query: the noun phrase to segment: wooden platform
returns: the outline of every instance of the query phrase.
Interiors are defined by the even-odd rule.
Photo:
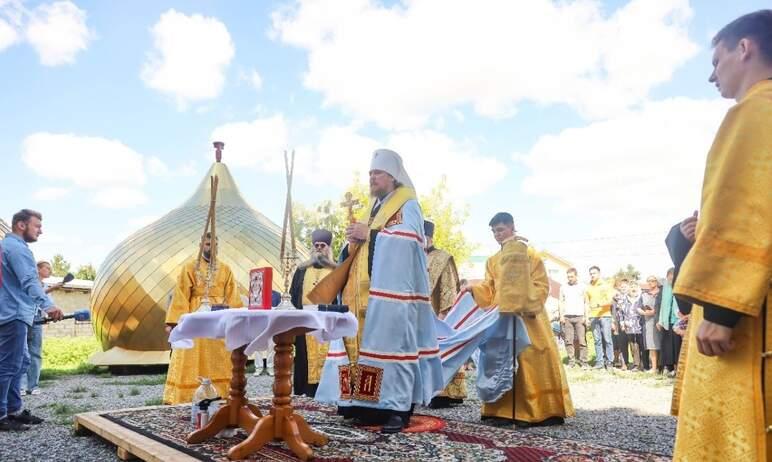
[[[195,458],[135,432],[100,416],[98,412],[89,412],[74,415],[74,424],[76,435],[87,435],[92,433],[117,446],[117,456],[122,460],[142,460],[148,462],[199,462]],[[161,406],[150,406],[125,410],[153,409]]]

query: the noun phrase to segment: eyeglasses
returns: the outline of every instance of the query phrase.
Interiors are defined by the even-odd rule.
[[[322,250],[326,248],[327,246],[327,244],[322,242],[318,242],[313,244],[314,248]]]

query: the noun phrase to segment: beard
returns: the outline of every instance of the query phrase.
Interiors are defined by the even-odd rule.
[[[333,268],[336,267],[336,264],[328,254],[323,252],[314,251],[311,255],[311,258],[309,262],[310,265]]]
[[[34,235],[28,231],[25,230],[24,235],[23,233],[23,238],[26,243],[32,243],[37,242],[37,236]]]
[[[203,256],[206,261],[209,261],[211,257],[211,251],[209,250],[204,250],[202,253]]]

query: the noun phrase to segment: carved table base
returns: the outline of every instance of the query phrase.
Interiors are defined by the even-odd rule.
[[[304,335],[309,330],[305,328],[296,328],[284,333],[274,336],[275,350],[274,367],[275,365],[274,394],[270,414],[263,417],[257,407],[248,403],[245,397],[245,389],[246,385],[245,368],[247,358],[244,352],[245,346],[232,351],[233,372],[229,403],[221,408],[204,428],[190,434],[187,439],[188,443],[198,443],[216,435],[221,429],[237,427],[244,429],[249,435],[246,440],[228,450],[228,458],[233,459],[242,459],[255,452],[267,443],[273,441],[285,441],[288,447],[301,459],[305,461],[314,456],[309,444],[320,446],[328,443],[327,437],[312,430],[301,415],[295,414],[291,402],[291,376],[292,358],[291,353],[296,335]]]
[[[246,345],[232,351],[231,355],[232,367],[232,376],[228,403],[219,409],[205,427],[195,431],[188,435],[187,442],[193,444],[199,443],[214,436],[224,429],[229,428],[241,428],[248,432],[252,431],[262,414],[256,405],[248,403],[246,396],[246,377],[245,373],[247,357],[244,353]]]

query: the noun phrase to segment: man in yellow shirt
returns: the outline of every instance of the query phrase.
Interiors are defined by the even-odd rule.
[[[602,369],[613,370],[613,349],[611,308],[615,291],[612,286],[601,278],[600,267],[592,266],[589,271],[591,281],[585,291],[589,314],[590,326],[593,336],[596,354],[595,369]]]
[[[532,247],[527,247],[515,233],[513,215],[502,211],[493,217],[489,224],[496,240],[503,248],[487,260],[485,281],[472,286],[467,285],[462,289],[471,291],[475,301],[481,307],[498,306],[502,316],[522,315],[531,344],[518,357],[514,391],[510,388],[495,401],[482,403],[481,418],[497,426],[504,426],[513,423],[521,427],[559,425],[564,423],[564,418],[575,414],[567,382],[545,307],[549,291],[549,281],[542,259]],[[502,364],[512,360],[502,357]],[[513,398],[515,410],[513,415]]]
[[[701,206],[694,241],[676,278],[674,291],[676,296],[694,304],[690,317],[690,326],[674,454],[674,461],[770,461],[772,456],[772,319],[768,312],[772,292],[772,10],[762,10],[741,17],[721,29],[714,39],[713,71],[710,78],[723,96],[737,101],[724,118],[706,160]]]

